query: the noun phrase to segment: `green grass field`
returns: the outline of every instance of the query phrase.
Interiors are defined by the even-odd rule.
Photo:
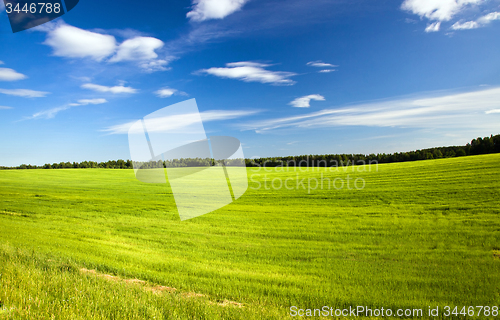
[[[141,183],[135,179],[133,170],[80,169],[54,170],[0,170],[0,319],[281,319],[289,317],[291,305],[302,309],[327,307],[338,308],[362,306],[397,309],[425,309],[437,306],[499,306],[500,299],[500,154],[374,166],[335,171],[319,168],[273,172],[248,168],[249,177],[261,183],[261,189],[252,181],[246,194],[232,204],[206,215],[182,222],[178,218],[173,197],[168,186]],[[295,186],[297,175],[301,179],[361,178],[367,183],[363,190],[326,188],[309,191]],[[275,178],[290,179],[291,190],[270,188],[270,183]],[[265,173],[269,179],[267,191],[263,183]]]

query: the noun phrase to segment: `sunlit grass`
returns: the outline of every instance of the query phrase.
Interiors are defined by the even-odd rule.
[[[311,168],[306,172],[291,168],[282,172],[248,169],[249,176],[262,184],[260,189],[254,181],[245,195],[232,204],[207,215],[181,222],[178,217],[173,197],[168,186],[142,183],[136,180],[132,170],[80,169],[0,171],[0,236],[1,248],[0,317],[16,319],[50,319],[54,314],[57,319],[124,319],[281,318],[286,317],[292,304],[301,308],[364,306],[391,308],[422,308],[436,305],[498,305],[500,301],[500,260],[497,255],[500,248],[500,155],[479,156],[381,165],[359,172],[357,168],[335,170]],[[347,179],[348,174],[353,178],[363,178],[367,184],[363,190],[326,188],[307,191],[307,179]],[[128,279],[141,279],[152,285],[176,288],[175,293],[156,294],[137,284],[113,281],[80,271],[81,267]],[[291,190],[272,188],[271,181],[277,178],[290,181]],[[217,303],[225,300],[242,303],[244,307],[222,306]],[[203,294],[202,298],[187,299],[186,294],[191,292]],[[305,189],[296,188],[297,177],[305,180]]]

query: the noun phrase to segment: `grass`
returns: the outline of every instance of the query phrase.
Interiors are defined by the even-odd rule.
[[[250,187],[246,194],[232,204],[206,215],[180,222],[169,186],[142,183],[136,180],[132,170],[81,169],[0,171],[0,319],[282,319],[289,315],[291,306],[302,308],[365,306],[388,309],[489,305],[500,305],[500,154],[392,164],[334,170],[314,168],[280,172],[249,168]],[[363,190],[326,188],[329,179],[341,178],[347,181],[347,176],[364,179],[366,186]],[[288,179],[292,190],[272,188],[271,182]],[[325,182],[323,189],[307,190],[308,178],[315,187],[315,179]],[[147,289],[159,286],[175,288],[174,292]],[[297,178],[305,184],[297,188]],[[139,279],[146,282],[133,282],[126,279]],[[97,272],[82,272],[82,268]]]

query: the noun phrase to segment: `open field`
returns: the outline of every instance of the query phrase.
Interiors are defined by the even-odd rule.
[[[397,310],[407,308],[427,310],[428,306],[492,306],[500,303],[500,154],[489,155],[391,164],[367,167],[364,173],[351,168],[331,172],[328,168],[309,168],[306,173],[294,168],[284,172],[266,172],[262,169],[248,168],[249,176],[262,184],[260,190],[253,181],[246,194],[232,204],[207,215],[180,222],[169,186],[140,183],[131,170],[81,169],[0,171],[0,319],[279,319],[287,317],[291,306],[302,308],[365,306]],[[271,179],[296,179],[317,178],[363,178],[367,184],[364,189],[324,189],[281,188],[263,187],[264,175]]]

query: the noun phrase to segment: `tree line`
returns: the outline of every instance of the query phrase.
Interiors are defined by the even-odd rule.
[[[239,159],[225,160],[223,164],[227,166],[241,166],[244,160],[246,167],[266,167],[289,166],[322,167],[353,165],[376,163],[386,163],[411,161],[457,157],[495,153],[500,153],[500,135],[474,139],[469,143],[464,146],[456,146],[431,148],[407,152],[403,152],[387,154],[383,153],[365,155],[363,154],[342,154],[308,155],[277,157],[272,157],[253,159]],[[218,161],[208,158],[188,158],[144,163],[134,162],[130,160],[112,160],[105,162],[83,161],[85,162],[64,162],[49,164],[38,166],[27,164],[23,164],[17,167],[0,167],[0,169],[62,169],[77,168],[82,169],[93,168],[116,169],[131,169],[135,166],[144,168],[195,167],[221,165],[222,161]]]
[[[246,160],[248,166],[272,167],[281,166],[302,166],[323,167],[353,165],[360,164],[401,162],[434,159],[447,158],[495,153],[500,153],[500,135],[491,136],[489,137],[480,138],[475,139],[463,146],[438,147],[406,152],[393,153],[389,154],[384,153],[372,154],[338,154],[316,155],[308,155],[281,157],[274,157]]]

